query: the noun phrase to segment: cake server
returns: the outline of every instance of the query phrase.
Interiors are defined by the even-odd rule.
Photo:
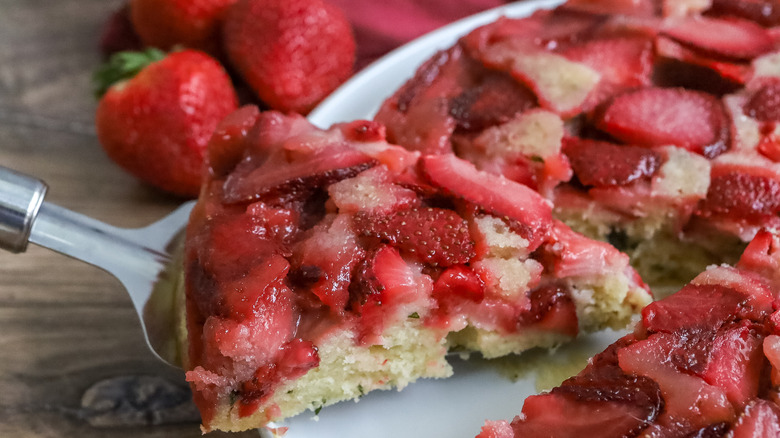
[[[173,366],[180,366],[178,350],[174,335],[177,323],[175,295],[173,291],[180,277],[180,268],[173,263],[194,201],[186,203],[166,217],[146,227],[135,229],[117,228],[43,200],[48,186],[41,180],[0,166],[0,248],[16,253],[24,252],[30,242],[96,266],[115,276],[123,285],[129,294],[140,320],[147,344],[152,352],[160,359]]]

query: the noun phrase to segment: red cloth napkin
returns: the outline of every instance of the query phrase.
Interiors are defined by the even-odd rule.
[[[509,1],[503,0],[392,0],[388,1],[366,0],[327,0],[331,3],[341,8],[352,22],[357,42],[357,57],[356,68],[359,69],[398,46],[430,31],[456,20],[490,8],[499,6]]]

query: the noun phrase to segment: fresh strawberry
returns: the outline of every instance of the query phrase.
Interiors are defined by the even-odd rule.
[[[736,170],[713,175],[711,181],[706,198],[700,208],[703,215],[715,214],[722,214],[737,218],[751,219],[775,215],[780,211],[780,180],[761,175]]]
[[[743,111],[749,116],[763,122],[780,121],[780,78],[775,77],[763,80],[760,88],[756,90],[744,106]]]
[[[730,124],[722,103],[714,97],[706,93],[682,89],[646,88],[621,94],[611,101],[597,116],[596,124],[599,129],[624,142],[641,146],[661,146],[670,144],[685,148],[711,158],[716,156],[728,149]]]
[[[228,11],[224,25],[224,47],[230,60],[261,100],[275,109],[306,113],[351,75],[355,58],[356,45],[349,23],[342,11],[322,0],[240,0]]]
[[[362,235],[376,238],[389,243],[398,248],[404,253],[436,266],[445,267],[469,262],[475,255],[474,243],[469,233],[468,224],[455,211],[436,208],[415,208],[401,210],[389,215],[375,215],[359,214],[355,216],[355,227]]]
[[[135,51],[143,49],[143,45],[132,24],[130,18],[129,6],[125,5],[113,13],[104,24],[99,43],[99,47],[102,55],[107,58],[115,53],[125,51]]]
[[[667,20],[662,27],[662,33],[679,42],[706,54],[738,60],[748,60],[773,50],[774,43],[769,33],[764,29],[751,21],[735,18],[724,19],[701,17],[687,17],[689,18],[673,19]]]
[[[138,34],[145,45],[167,50],[178,45],[206,51],[213,54],[219,54],[219,32],[222,18],[227,10],[237,0],[130,0],[130,12],[133,25]]]
[[[775,0],[712,0],[711,6],[707,12],[707,15],[728,17],[729,16],[742,18],[753,21],[765,27],[770,27],[780,25],[780,4]]]
[[[651,149],[637,146],[619,145],[606,142],[574,138],[567,138],[562,150],[568,158],[576,176],[583,185],[601,187],[605,186],[624,185],[639,179],[652,177],[660,167],[663,158],[658,152]]]
[[[537,193],[525,186],[502,177],[477,170],[473,165],[452,155],[428,155],[421,159],[423,173],[432,184],[485,210],[500,217],[505,216],[514,221],[522,228],[521,233],[529,242],[529,252],[535,249],[544,241],[547,230],[552,226],[551,205]]]
[[[219,121],[237,108],[237,97],[229,78],[219,63],[203,53],[191,49],[165,55],[158,51],[147,52],[150,56],[127,52],[116,54],[105,69],[96,74],[96,80],[101,82],[101,88],[107,90],[100,100],[96,113],[96,127],[99,140],[109,157],[136,177],[161,189],[182,196],[195,196],[199,193],[207,144]]]

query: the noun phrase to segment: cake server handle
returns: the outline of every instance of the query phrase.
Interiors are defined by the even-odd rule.
[[[0,166],[0,248],[16,253],[20,253],[26,250],[34,221],[37,216],[48,188],[44,182],[36,178],[13,171],[4,167]]]

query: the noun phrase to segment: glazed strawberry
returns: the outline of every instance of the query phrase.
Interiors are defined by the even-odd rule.
[[[750,59],[773,50],[774,42],[767,31],[751,21],[734,18],[725,19],[701,17],[694,17],[667,21],[662,29],[662,33],[688,46],[707,54],[738,60]]]
[[[711,158],[723,153],[729,146],[729,122],[722,104],[718,99],[705,93],[676,88],[646,88],[621,94],[611,101],[597,118],[596,123],[599,129],[624,142],[642,146],[661,146],[670,144],[685,148]]]
[[[228,12],[224,25],[224,47],[231,62],[262,101],[274,109],[306,113],[351,75],[355,58],[355,41],[349,23],[342,11],[322,0],[239,0]]]
[[[194,196],[199,192],[207,143],[219,121],[237,108],[237,98],[229,78],[218,62],[203,53],[190,49],[165,55],[158,51],[151,51],[143,55],[126,52],[116,54],[108,68],[95,76],[104,86],[111,85],[100,100],[96,113],[96,127],[99,140],[109,157],[126,170],[140,179],[167,192],[183,196]]]
[[[361,234],[383,240],[398,248],[404,253],[436,266],[448,266],[467,263],[475,256],[474,243],[469,234],[468,225],[464,219],[457,215],[454,211],[435,208],[416,208],[402,210],[390,215],[381,216],[358,214],[355,219],[355,225]]]
[[[563,150],[570,162],[575,174],[581,183],[587,186],[605,186],[624,185],[639,179],[653,176],[659,168],[662,160],[660,154],[652,149],[635,146],[619,145],[600,141],[570,138],[564,142]],[[609,159],[600,159],[603,157],[609,157]]]
[[[711,7],[706,11],[708,15],[717,16],[730,16],[743,18],[757,23],[763,26],[768,27],[780,25],[780,4],[775,0],[712,0]]]
[[[506,122],[518,114],[537,106],[536,99],[532,92],[507,75],[499,74],[494,74],[488,76],[479,86],[467,90],[450,101],[450,115],[455,119],[458,129],[466,131],[480,131],[491,126]]]
[[[713,176],[709,190],[701,208],[703,214],[723,214],[738,218],[757,218],[774,215],[780,210],[780,180],[761,175],[738,171],[732,171]]]
[[[500,216],[505,216],[517,222],[524,238],[529,239],[529,251],[536,248],[543,242],[543,236],[552,225],[551,208],[548,202],[535,192],[525,186],[495,175],[479,171],[471,164],[452,155],[424,156],[421,161],[424,174],[434,185],[487,211]]]
[[[749,116],[763,122],[780,121],[780,78],[769,78],[764,80],[761,86],[751,97],[744,106],[743,111]]]
[[[210,53],[217,54],[219,50],[219,32],[223,15],[226,11],[237,0],[130,0],[130,9],[133,26],[145,45],[167,50],[177,45],[206,51]]]

